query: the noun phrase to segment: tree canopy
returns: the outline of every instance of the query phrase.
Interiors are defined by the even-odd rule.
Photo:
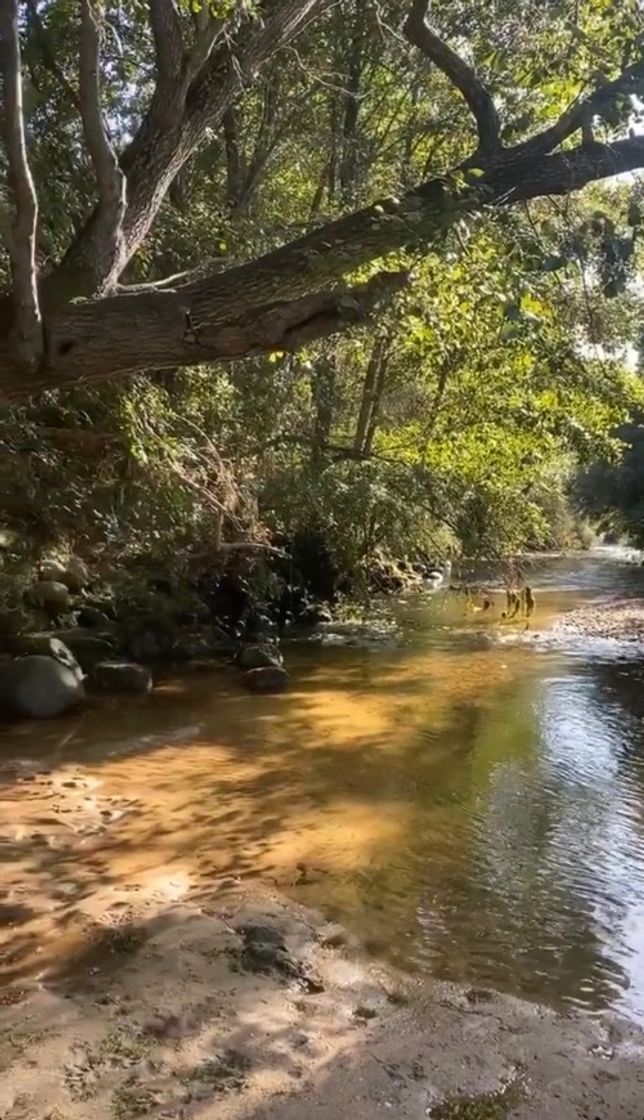
[[[54,495],[35,515],[42,540],[85,533],[114,539],[127,523],[129,540],[193,537],[207,524],[211,541],[256,535],[260,522],[282,532],[313,522],[354,558],[381,544],[404,551],[414,541],[441,550],[449,539],[468,549],[553,543],[553,523],[566,519],[564,493],[575,464],[615,452],[614,430],[639,402],[639,383],[622,358],[638,338],[641,190],[636,171],[643,166],[644,33],[638,0],[458,0],[212,0],[120,0],[0,0],[4,140],[1,208],[6,246],[0,379],[6,521],[21,524],[45,484]]]

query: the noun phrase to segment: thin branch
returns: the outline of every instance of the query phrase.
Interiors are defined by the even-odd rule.
[[[501,149],[499,117],[490,93],[469,65],[430,28],[426,21],[429,0],[413,0],[412,6],[404,26],[405,37],[440,69],[463,96],[475,118],[479,140],[479,152],[491,154]]]
[[[26,147],[22,95],[22,81],[19,27],[18,0],[3,0],[0,4],[0,65],[3,87],[4,131],[10,193],[14,212],[6,221],[5,235],[11,263],[14,320],[13,329],[18,359],[33,371],[39,366],[43,354],[44,340],[37,284],[36,251],[38,212],[37,196],[29,165]]]
[[[603,84],[585,98],[578,98],[570,105],[553,125],[521,144],[517,145],[514,151],[533,156],[549,153],[572,135],[590,123],[595,115],[621,96],[641,96],[644,92],[644,59],[626,69],[612,81]]]
[[[79,60],[80,107],[85,139],[96,177],[99,193],[99,202],[96,220],[104,235],[101,240],[112,260],[117,261],[121,257],[123,249],[122,224],[126,206],[126,181],[102,118],[99,65],[101,37],[99,18],[93,6],[94,0],[81,0],[81,30]]]

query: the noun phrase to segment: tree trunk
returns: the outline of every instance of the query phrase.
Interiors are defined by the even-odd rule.
[[[341,152],[339,175],[341,202],[343,206],[347,206],[353,197],[358,165],[358,124],[366,19],[366,0],[355,0],[352,32],[346,68],[344,103],[344,112],[342,125]]]
[[[391,340],[390,336],[382,336],[375,339],[367,366],[361,400],[361,404],[353,444],[354,450],[359,454],[364,454],[367,450],[367,436],[378,397],[379,378],[381,367],[387,363]]]
[[[246,26],[232,46],[226,41],[191,80],[189,62],[178,72],[159,80],[148,112],[134,138],[121,157],[120,165],[127,182],[127,206],[122,225],[122,260],[118,267],[114,263],[110,240],[105,238],[98,210],[94,212],[58,266],[44,284],[44,299],[48,306],[56,307],[75,297],[93,295],[97,289],[114,288],[122,271],[147,235],[172,182],[186,162],[204,142],[207,132],[220,126],[226,112],[239,94],[246,76],[256,74],[264,64],[297,35],[314,15],[324,10],[330,0],[284,0],[279,6],[274,6],[259,26]]]
[[[335,390],[337,371],[334,355],[326,357],[322,356],[316,364],[313,386],[313,399],[315,411],[314,429],[311,452],[311,460],[312,466],[317,467],[323,462],[326,450],[329,444],[332,429],[335,400]]]
[[[366,456],[371,454],[375,434],[380,414],[385,387],[389,353],[388,346],[381,355],[376,372],[372,403],[367,430],[364,441],[363,451]]]

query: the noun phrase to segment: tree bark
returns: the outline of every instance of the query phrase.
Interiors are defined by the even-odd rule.
[[[81,0],[81,35],[79,57],[79,100],[85,140],[97,181],[99,199],[96,210],[96,234],[98,243],[103,247],[102,255],[94,260],[94,276],[91,287],[99,294],[106,294],[109,290],[103,283],[104,276],[114,281],[122,269],[124,246],[122,224],[126,209],[126,182],[104,122],[101,107],[100,70],[100,44],[101,40],[100,17],[94,6],[94,0]]]
[[[40,364],[43,351],[43,331],[37,283],[36,255],[38,214],[37,198],[27,156],[22,101],[22,79],[18,5],[17,0],[0,0],[0,70],[2,77],[4,112],[4,133],[8,167],[8,179],[13,212],[2,212],[1,217],[10,258],[13,307],[14,315],[11,334],[12,349],[18,366],[32,371]]]
[[[311,465],[316,468],[323,462],[326,449],[329,444],[333,422],[335,399],[335,390],[337,371],[335,356],[331,355],[322,355],[316,364],[313,381],[313,400],[315,411],[313,436],[311,448]]]
[[[370,429],[373,412],[377,408],[378,394],[377,387],[380,383],[380,371],[382,366],[386,365],[391,341],[390,336],[381,336],[375,339],[367,366],[361,399],[361,405],[357,422],[353,445],[355,452],[362,455],[367,451],[367,436]]]
[[[380,415],[386,382],[389,354],[389,347],[385,346],[380,356],[376,370],[368,425],[363,446],[363,454],[367,457],[371,455],[376,430]]]

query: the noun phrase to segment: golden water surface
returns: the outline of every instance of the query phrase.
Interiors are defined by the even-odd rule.
[[[118,914],[130,898],[149,897],[169,906],[248,879],[267,882],[343,921],[373,953],[408,969],[591,1009],[612,1005],[644,1018],[644,667],[638,659],[625,661],[606,653],[517,641],[495,607],[485,619],[445,596],[420,596],[383,608],[366,636],[338,635],[335,644],[286,647],[292,688],[281,696],[248,696],[230,668],[165,681],[149,696],[100,701],[73,716],[53,722],[5,727],[0,734],[0,967],[4,980],[17,987],[45,977],[76,949],[83,918]],[[636,577],[608,558],[546,562],[534,573],[540,625],[599,591],[623,588]]]

